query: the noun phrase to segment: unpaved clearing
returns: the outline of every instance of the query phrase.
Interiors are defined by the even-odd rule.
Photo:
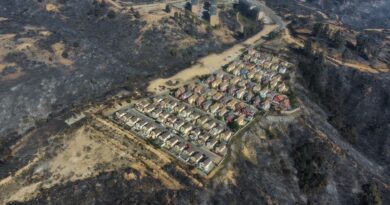
[[[194,65],[182,71],[171,77],[167,78],[162,78],[151,81],[147,89],[149,92],[153,92],[157,93],[165,91],[161,88],[162,86],[172,88],[180,87],[185,83],[197,76],[209,74],[221,68],[221,67],[240,55],[242,50],[246,48],[248,45],[252,45],[254,44],[263,37],[267,35],[278,27],[277,25],[266,25],[263,30],[252,37],[248,39],[241,43],[237,44],[225,51],[221,53],[214,53],[202,58]],[[177,81],[179,82],[173,86],[168,86],[166,83],[169,81]]]
[[[65,45],[61,42],[57,42],[59,43],[56,43],[52,45],[52,49],[54,50],[54,53],[58,62],[64,65],[69,66],[73,64],[73,61],[72,61],[68,59],[63,57],[63,55],[62,55],[65,50]]]
[[[38,195],[41,188],[49,188],[68,181],[73,181],[95,176],[102,172],[109,171],[117,168],[122,165],[119,160],[116,160],[118,153],[111,147],[97,141],[98,137],[104,137],[100,132],[83,127],[72,133],[69,140],[64,144],[63,149],[57,150],[58,153],[52,158],[47,159],[42,157],[43,153],[38,154],[38,157],[31,161],[28,165],[17,171],[15,175],[2,180],[0,184],[0,189],[3,194],[0,197],[0,204],[12,201],[22,201],[29,200]],[[42,179],[37,183],[33,183],[29,178]]]

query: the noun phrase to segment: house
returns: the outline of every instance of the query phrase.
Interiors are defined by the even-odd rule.
[[[226,115],[228,113],[228,109],[224,106],[220,109],[219,108],[218,115],[218,116],[222,117]]]
[[[233,85],[235,85],[242,80],[240,77],[237,76],[235,77],[230,80],[230,84]]]
[[[157,119],[157,121],[162,122],[163,122],[169,117],[169,113],[163,112],[161,113],[160,113]]]
[[[236,105],[238,102],[236,99],[232,99],[226,106],[230,109],[235,109]]]
[[[205,171],[207,173],[209,173],[215,166],[213,162],[208,158],[204,160],[199,163],[199,167]]]
[[[194,110],[189,116],[190,119],[193,120],[198,120],[196,119],[200,118],[201,114],[198,112]]]
[[[269,89],[265,87],[266,88],[263,88],[260,92],[260,96],[263,98],[265,98],[269,92]]]
[[[140,102],[136,103],[136,109],[141,110],[142,110],[146,107],[150,105],[150,102],[146,99],[142,100]]]
[[[185,92],[185,88],[183,87],[178,88],[175,92],[175,94],[174,94],[176,98],[178,98]]]
[[[204,157],[205,156],[201,153],[200,152],[196,152],[192,157],[191,155],[190,161],[195,164],[199,163]]]
[[[180,141],[174,145],[174,149],[178,152],[182,152],[188,145],[184,142],[180,142]]]
[[[240,115],[236,120],[236,121],[238,124],[238,125],[242,126],[246,124],[245,117],[244,115]]]
[[[237,76],[240,75],[240,68],[236,68],[232,70],[231,73]]]
[[[221,133],[224,129],[222,126],[217,126],[213,128],[212,128],[210,132],[210,134],[214,135],[215,136]]]
[[[263,77],[264,76],[260,73],[258,72],[254,75],[253,80],[257,82],[261,82]]]
[[[203,126],[203,128],[207,129],[205,130],[210,130],[216,126],[217,125],[215,121],[211,120],[207,121]]]
[[[210,75],[205,81],[206,84],[209,84],[215,80],[215,76],[214,75]]]
[[[146,125],[141,129],[145,132],[144,133],[148,135],[147,138],[148,136],[148,138],[152,136],[149,136],[150,132],[155,129],[156,129],[154,124],[150,123]]]
[[[140,121],[141,121],[141,118],[137,117],[134,117],[130,118],[128,122],[125,124],[131,127],[133,126]]]
[[[153,105],[150,105],[146,106],[143,110],[144,113],[151,113],[155,108],[155,106]]]
[[[243,67],[240,71],[240,75],[243,76],[244,76],[249,72],[248,69],[244,68]]]
[[[255,85],[252,89],[253,92],[257,93],[261,91],[261,86],[257,84],[258,85]]]
[[[192,129],[193,128],[191,124],[187,123],[181,127],[180,130],[184,135],[188,135],[189,133]]]
[[[218,79],[223,79],[224,75],[224,72],[219,72],[214,74],[217,80]]]
[[[260,107],[262,101],[260,97],[258,96],[257,96],[253,99],[252,104],[252,105],[258,108]]]
[[[215,95],[218,91],[213,89],[212,89],[207,92],[207,96],[211,96],[211,97]]]
[[[196,129],[192,129],[190,132],[190,135],[194,137],[195,138],[196,136],[196,138],[201,134],[201,130],[198,128],[194,128]]]
[[[254,93],[250,91],[245,94],[244,99],[246,102],[250,102],[254,96]]]
[[[285,74],[287,72],[287,68],[283,66],[281,66],[278,71],[280,74]]]
[[[191,105],[193,105],[195,103],[196,99],[198,99],[199,96],[196,94],[193,95],[187,99],[187,102]]]
[[[236,97],[240,99],[242,99],[244,95],[246,92],[247,91],[243,88],[239,89],[236,93]]]
[[[169,149],[174,146],[179,142],[179,137],[175,136],[172,137],[166,141],[166,145]]]
[[[283,93],[285,93],[289,90],[286,84],[284,83],[283,83],[279,85],[278,88],[278,92]]]
[[[247,80],[244,80],[240,81],[237,85],[239,86],[237,87],[245,88],[248,83],[248,81]]]
[[[162,140],[161,141],[165,142],[173,136],[169,133],[167,132],[163,133],[157,137],[159,138],[158,139]]]
[[[273,98],[272,104],[273,103],[277,105],[282,109],[284,110],[289,109],[290,109],[290,103],[288,97],[285,95],[275,95]]]
[[[218,140],[214,139],[210,139],[212,140],[208,140],[206,143],[206,147],[211,150],[212,149],[215,147],[218,142]]]
[[[180,114],[177,114],[181,117],[185,118],[189,116],[193,111],[194,110],[188,107],[185,107],[187,108],[182,111],[178,113]]]
[[[191,96],[192,96],[193,93],[190,91],[186,91],[188,92],[183,93],[180,97],[181,100],[185,100]]]
[[[217,79],[215,80],[211,83],[211,87],[213,88],[217,88],[222,82],[221,79]]]
[[[274,78],[275,79],[272,79],[270,83],[270,87],[271,89],[275,89],[279,82],[278,80]]]
[[[151,117],[155,118],[155,119],[159,117],[160,113],[161,114],[163,110],[160,108],[156,108],[158,109],[153,110],[150,115]]]
[[[179,113],[183,111],[185,108],[186,110],[186,108],[185,104],[178,104],[180,105],[176,106],[174,110],[175,110],[175,112]]]
[[[119,110],[121,111],[117,111],[115,114],[115,115],[117,118],[118,119],[122,118],[127,112],[123,111],[125,110]]]
[[[151,138],[154,139],[155,139],[160,136],[163,132],[163,130],[157,128],[157,129],[152,130],[150,133]]]
[[[220,91],[225,92],[229,86],[229,83],[225,82],[224,82],[220,84],[219,89]]]
[[[159,103],[165,99],[164,97],[160,96],[156,96],[153,98],[153,102],[158,103]]]
[[[204,93],[204,89],[203,86],[199,85],[197,85],[194,89],[193,91],[195,92],[193,93],[202,94]]]
[[[225,142],[221,142],[223,143],[219,143],[215,148],[215,151],[219,154],[223,156],[227,154],[227,144]]]
[[[231,95],[234,95],[238,89],[236,86],[232,85],[230,85],[228,89],[228,93]]]
[[[271,105],[271,99],[268,98],[264,100],[261,105],[261,109],[266,110],[264,111],[268,111],[270,109]]]
[[[222,104],[224,104],[224,105],[228,103],[232,98],[233,97],[229,96],[225,95],[219,102]]]
[[[187,146],[187,148],[183,150],[183,154],[185,154],[189,156],[191,156],[195,154],[195,150],[190,146]]]
[[[208,100],[203,103],[203,108],[204,110],[208,110],[210,106],[211,106],[213,102],[210,100]]]
[[[138,130],[141,130],[144,126],[148,124],[148,122],[144,120],[141,120],[135,124],[135,128]]]
[[[271,66],[271,70],[274,71],[278,71],[279,69],[279,65],[278,64],[274,64]]]
[[[216,103],[209,108],[210,113],[215,114],[220,107],[220,104],[218,103]]]
[[[201,106],[204,101],[205,103],[206,98],[203,96],[199,96],[196,100],[196,106],[200,107]]]
[[[205,115],[203,116],[201,116],[201,117],[197,119],[196,123],[201,126],[202,125],[208,121],[209,120],[209,116]]]
[[[227,130],[223,132],[219,135],[219,138],[225,141],[226,142],[227,142],[232,138],[233,134],[233,133]]]
[[[175,100],[171,100],[167,103],[166,108],[171,110],[175,108],[178,104],[179,103]]]
[[[230,72],[236,68],[236,64],[234,63],[230,64],[226,69],[226,72]]]
[[[187,87],[187,91],[193,91],[195,89],[196,85],[193,83],[189,84]]]
[[[180,130],[180,129],[185,123],[186,122],[180,119],[179,119],[174,123],[173,124],[173,128],[176,130]]]
[[[253,70],[249,72],[246,74],[246,75],[248,79],[251,79],[255,77],[253,76],[257,73]]]
[[[204,142],[208,141],[211,137],[210,135],[206,133],[201,133],[203,134],[199,135],[199,139]]]
[[[130,121],[133,117],[133,116],[128,113],[126,113],[120,117],[119,120],[124,123],[126,123]]]
[[[220,100],[223,96],[224,98],[224,94],[220,92],[218,92],[213,96],[213,100],[219,101],[217,100]]]

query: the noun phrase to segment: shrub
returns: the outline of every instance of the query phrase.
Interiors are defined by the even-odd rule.
[[[296,148],[292,153],[294,161],[294,165],[298,172],[299,186],[302,190],[306,193],[313,191],[319,190],[326,186],[327,182],[327,174],[321,172],[321,168],[323,164],[324,158],[321,151],[320,151],[324,146],[317,143],[308,143],[308,142]]]
[[[107,15],[108,18],[113,19],[116,17],[116,13],[112,10],[110,10]]]
[[[359,197],[360,199],[360,205],[382,205],[381,194],[378,188],[377,184],[373,183],[367,183],[369,184],[364,184],[362,187],[363,191],[360,195]]]

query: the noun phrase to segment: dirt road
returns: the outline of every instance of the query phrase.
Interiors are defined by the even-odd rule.
[[[253,45],[274,30],[279,27],[276,25],[266,25],[262,31],[250,38],[245,41],[235,45],[227,50],[221,53],[214,53],[202,58],[194,65],[184,70],[169,78],[162,78],[152,81],[149,86],[147,90],[150,92],[160,93],[166,91],[159,87],[163,86],[167,87],[166,82],[171,80],[173,81],[177,80],[179,83],[174,86],[170,86],[169,88],[179,87],[183,84],[195,77],[211,73],[219,69],[224,65],[236,58],[241,54],[242,50],[247,48],[249,45]]]

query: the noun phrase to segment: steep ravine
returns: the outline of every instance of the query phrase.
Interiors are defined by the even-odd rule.
[[[317,102],[327,110],[328,122],[334,126],[343,137],[344,140],[349,143],[360,152],[372,160],[381,165],[388,170],[387,166],[390,162],[390,139],[389,135],[390,131],[390,73],[372,74],[345,67],[337,67],[330,65],[324,66],[322,69],[312,64],[307,64],[303,63],[300,68],[303,84],[309,89],[312,96]]]

